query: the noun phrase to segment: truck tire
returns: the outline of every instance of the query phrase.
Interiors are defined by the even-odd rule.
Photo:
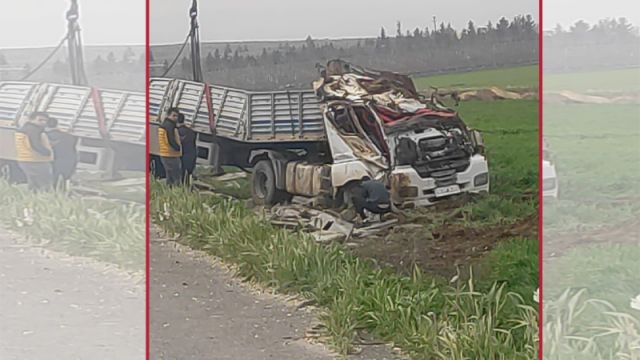
[[[26,183],[26,177],[18,165],[16,161],[4,161],[0,160],[0,178],[3,179],[9,183],[13,184]]]
[[[289,194],[276,188],[276,180],[274,170],[270,160],[259,160],[253,168],[252,179],[252,197],[255,204],[261,206],[271,206],[290,198]]]

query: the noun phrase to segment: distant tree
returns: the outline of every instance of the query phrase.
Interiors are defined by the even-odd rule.
[[[116,58],[113,52],[109,52],[109,54],[107,56],[107,61],[110,66],[111,66],[115,65],[116,61]]]
[[[152,51],[150,49],[149,51],[149,61],[150,63],[154,63],[155,62],[155,58]]]
[[[242,67],[241,58],[239,54],[239,50],[237,47],[233,54],[232,63],[232,67],[237,67],[235,68]]]
[[[413,36],[415,38],[422,38],[423,36],[423,34],[419,27],[417,27],[414,29]]]
[[[473,39],[476,37],[477,33],[475,25],[471,19],[468,23],[466,31],[466,34],[468,38]]]
[[[224,49],[223,56],[223,60],[227,62],[230,61],[231,57],[232,51],[230,44],[227,43]]]
[[[280,50],[274,50],[271,54],[272,63],[275,65],[280,64],[282,61],[282,54]]]
[[[214,57],[211,52],[208,52],[206,57],[205,60],[205,67],[207,71],[211,71],[215,70],[216,66],[216,61]]]
[[[305,44],[308,49],[315,49],[316,47],[315,43],[311,36],[312,35],[308,35],[305,41]]]
[[[499,38],[503,38],[507,35],[510,23],[509,22],[505,17],[501,17],[503,18],[500,18],[496,26],[496,31]]]
[[[403,37],[402,30],[402,25],[400,21],[397,21],[396,26],[396,36],[397,38],[401,38]]]
[[[107,62],[103,59],[101,55],[99,55],[94,59],[93,64],[93,68],[94,68],[96,72],[100,73],[106,70],[107,66]]]
[[[128,64],[133,62],[135,57],[135,53],[133,51],[130,47],[127,47],[124,52],[122,58],[122,62]]]

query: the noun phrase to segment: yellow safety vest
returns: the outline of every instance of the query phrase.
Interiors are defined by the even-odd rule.
[[[47,156],[41,154],[35,151],[32,147],[30,143],[28,135],[24,133],[16,131],[15,134],[15,138],[17,158],[18,161],[27,162],[49,162],[53,160],[52,148],[49,142],[48,138],[45,133],[41,133],[41,142],[45,148],[47,148],[51,153]]]
[[[158,131],[158,135],[159,147],[160,156],[165,157],[181,157],[183,151],[179,150],[175,150],[170,146],[166,129],[159,127]],[[178,144],[181,145],[179,133],[177,129],[174,129],[175,139]]]

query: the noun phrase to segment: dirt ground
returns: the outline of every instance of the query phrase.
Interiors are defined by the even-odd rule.
[[[368,259],[372,259],[382,266],[388,266],[401,273],[410,274],[416,266],[427,273],[449,277],[456,273],[456,267],[460,266],[462,271],[467,267],[476,263],[495,248],[501,241],[516,237],[523,237],[537,239],[538,223],[537,218],[532,217],[514,224],[482,227],[466,227],[462,224],[449,224],[430,230],[422,224],[410,223],[402,224],[385,233],[367,238],[355,239],[347,244],[357,256]]]
[[[640,245],[640,220],[634,219],[618,225],[605,227],[597,230],[585,232],[557,233],[544,232],[543,255],[544,261],[551,261],[555,258],[558,258],[574,249],[597,245]]]

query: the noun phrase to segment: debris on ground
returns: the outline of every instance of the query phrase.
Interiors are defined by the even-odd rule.
[[[339,214],[327,209],[323,210],[316,209],[300,204],[277,205],[269,209],[265,209],[262,213],[273,225],[291,228],[301,228],[306,231],[320,243],[341,242],[347,241],[352,237],[365,237],[382,231],[389,228],[398,222],[397,219],[392,219],[381,222],[375,222],[358,227],[354,223],[347,221]]]
[[[215,180],[218,181],[228,181],[246,178],[247,177],[247,173],[243,172],[236,172],[232,173],[228,173],[223,175],[211,177]]]

